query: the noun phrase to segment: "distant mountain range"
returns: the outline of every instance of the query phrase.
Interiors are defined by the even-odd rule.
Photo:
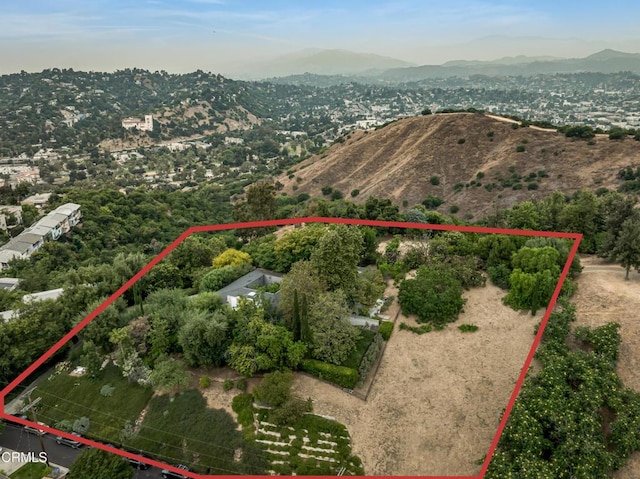
[[[412,67],[416,64],[393,58],[374,54],[362,53],[357,53],[345,50],[333,49],[329,50],[315,49],[309,49],[279,57],[272,60],[253,64],[249,67],[240,68],[235,76],[240,79],[262,79],[272,77],[280,77],[305,73],[325,75],[375,75],[390,69]]]
[[[571,73],[587,72],[610,73],[625,71],[640,73],[640,54],[626,53],[608,49],[583,58],[559,59],[540,57],[509,57],[494,61],[474,62],[456,61],[438,65],[426,65],[414,67],[390,69],[377,76],[379,79],[394,82],[416,81],[434,78],[443,78],[455,76],[466,77],[473,75],[502,76],[528,76],[540,74]]]
[[[254,65],[240,73],[233,75],[238,78],[253,79],[279,78],[285,82],[289,76],[294,84],[300,81],[300,75],[310,76],[345,76],[344,80],[397,83],[452,77],[468,77],[474,75],[499,76],[530,76],[540,74],[571,73],[588,72],[611,73],[626,71],[640,74],[640,54],[623,52],[607,49],[583,58],[560,58],[548,56],[512,56],[490,61],[455,60],[438,65],[416,65],[399,59],[372,54],[357,53],[345,50],[321,50],[313,49],[298,52]],[[330,83],[336,83],[334,78]]]

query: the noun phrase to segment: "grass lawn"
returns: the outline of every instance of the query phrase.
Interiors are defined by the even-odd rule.
[[[372,342],[374,337],[376,333],[373,331],[365,329],[361,329],[360,337],[356,343],[356,347],[351,353],[342,366],[348,367],[356,370],[357,371],[359,367],[363,356]]]
[[[46,475],[51,472],[51,468],[45,464],[41,463],[27,463],[22,467],[9,476],[12,479],[40,479]]]
[[[109,364],[99,378],[93,381],[85,376],[73,377],[64,372],[41,380],[32,396],[34,400],[38,396],[42,398],[37,410],[38,420],[55,427],[58,422],[64,420],[73,421],[83,416],[89,417],[91,424],[86,436],[114,443],[120,443],[120,432],[127,421],[134,422],[149,401],[153,393],[152,388],[145,388],[133,383],[128,383],[116,366]],[[100,394],[101,388],[107,383],[116,388],[111,397],[106,397]]]
[[[168,395],[156,396],[150,401],[148,410],[139,431],[125,446],[134,450],[152,451],[157,458],[172,463],[184,463],[196,472],[218,474],[247,474],[260,475],[264,473],[267,464],[265,455],[262,450],[251,443],[246,442],[232,416],[225,411],[208,408],[205,399],[198,390],[188,390],[172,398]]]

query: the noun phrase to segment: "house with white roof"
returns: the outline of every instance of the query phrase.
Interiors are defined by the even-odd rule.
[[[67,215],[68,219],[69,227],[72,228],[76,226],[80,221],[82,216],[81,213],[81,206],[78,204],[71,203],[67,203],[62,205],[55,209],[52,213]]]

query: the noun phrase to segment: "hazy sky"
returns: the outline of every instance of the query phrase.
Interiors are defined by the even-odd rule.
[[[228,73],[237,66],[307,48],[338,48],[391,56],[419,64],[435,64],[456,59],[494,59],[509,55],[550,55],[567,57],[584,56],[605,48],[614,48],[630,52],[640,52],[640,0],[609,0],[602,2],[591,0],[411,0],[397,1],[373,0],[274,1],[244,0],[1,0],[0,5],[0,72],[35,71],[53,67],[108,71],[133,66],[177,72],[201,70]]]

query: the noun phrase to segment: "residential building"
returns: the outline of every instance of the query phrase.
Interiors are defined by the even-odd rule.
[[[135,128],[140,131],[153,131],[153,119],[152,115],[145,115],[144,119],[136,118],[129,117],[122,120],[122,126],[127,129]]]
[[[22,224],[22,207],[13,205],[2,205],[0,208],[0,229],[6,231],[13,228],[18,225]]]
[[[68,219],[65,215],[59,214],[57,219],[55,218],[56,214],[53,215],[49,214],[37,221],[29,230],[32,230],[37,233],[44,230],[44,228],[48,228],[50,232],[51,239],[56,240],[63,234],[63,222],[68,226]]]
[[[21,280],[17,278],[5,277],[4,278],[0,278],[0,289],[6,290],[8,291],[12,291],[16,288],[20,281]]]
[[[67,215],[68,219],[69,227],[72,228],[76,226],[80,221],[82,216],[79,204],[67,203],[62,205],[55,209],[52,213]]]
[[[230,305],[233,309],[237,309],[241,297],[253,301],[259,301],[263,297],[268,300],[272,307],[276,307],[279,299],[279,292],[274,293],[261,291],[258,288],[281,282],[283,277],[278,273],[262,269],[257,269],[248,273],[217,292],[221,297],[223,301]]]
[[[47,240],[55,240],[59,239],[61,235],[66,233],[79,224],[82,217],[80,204],[68,203],[60,206],[48,214],[26,230],[12,239],[7,243],[0,247],[0,269],[4,269],[8,267],[8,263],[14,258],[26,259],[34,252],[38,250]]]
[[[47,203],[52,193],[42,193],[40,194],[36,194],[29,197],[21,201],[21,205],[30,205],[34,206],[38,209],[42,209]]]

